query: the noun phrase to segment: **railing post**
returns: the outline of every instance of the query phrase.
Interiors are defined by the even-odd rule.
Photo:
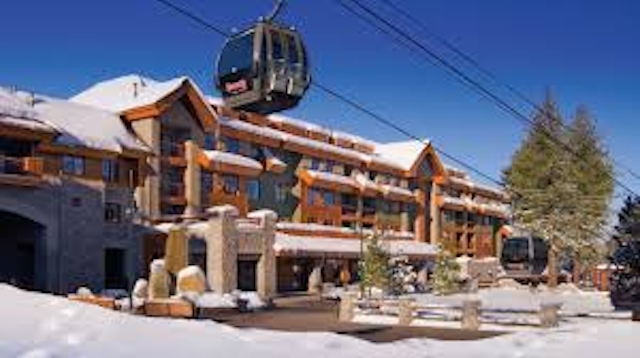
[[[413,320],[414,305],[413,307],[414,300],[410,298],[404,297],[399,300],[399,319],[398,324],[404,326],[410,326]]]
[[[544,328],[551,328],[559,326],[559,311],[561,307],[561,303],[543,303],[540,308],[539,315],[540,322],[540,326]]]
[[[472,330],[477,331],[480,326],[480,312],[481,300],[467,300],[463,302],[462,321],[462,329],[468,330]]]

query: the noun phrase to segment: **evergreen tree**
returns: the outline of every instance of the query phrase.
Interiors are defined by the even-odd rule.
[[[516,223],[524,229],[547,240],[549,247],[548,269],[549,275],[549,284],[553,286],[557,285],[558,263],[559,253],[566,248],[565,231],[571,219],[571,213],[579,206],[575,203],[576,189],[570,180],[571,172],[570,159],[565,150],[554,141],[566,138],[562,119],[557,106],[549,92],[545,101],[533,119],[533,124],[521,146],[513,156],[511,166],[504,171],[504,180],[514,199],[513,212]]]
[[[434,291],[438,294],[446,295],[447,294],[455,293],[457,290],[459,282],[460,267],[456,260],[455,256],[449,251],[440,246],[439,246],[436,259],[436,263],[434,271],[433,284]]]
[[[389,268],[389,254],[385,251],[381,245],[381,236],[378,234],[372,234],[366,241],[366,248],[364,252],[364,257],[360,267],[361,273],[360,275],[362,287],[369,290],[375,288],[385,290],[388,288],[390,271]]]
[[[570,128],[568,143],[580,159],[572,161],[571,175],[577,192],[578,205],[572,216],[573,222],[567,231],[569,250],[574,256],[574,276],[578,283],[581,275],[580,269],[582,265],[598,259],[601,244],[598,240],[597,234],[606,224],[608,220],[608,211],[614,188],[613,176],[614,172],[612,163],[596,130],[595,122],[585,106],[579,106]]]
[[[625,200],[625,204],[618,214],[618,221],[613,238],[615,244],[614,253],[611,259],[612,263],[619,269],[614,272],[611,282],[611,297],[613,304],[619,307],[624,307],[637,306],[640,302],[640,197],[636,196],[630,196]]]

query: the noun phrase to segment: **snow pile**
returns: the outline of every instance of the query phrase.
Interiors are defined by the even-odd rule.
[[[562,303],[561,312],[570,315],[580,315],[592,313],[612,313],[616,309],[611,305],[608,293],[600,292],[573,291],[569,289],[549,290],[502,288],[481,289],[475,295],[461,294],[446,296],[439,296],[428,294],[414,296],[419,304],[452,306],[461,307],[463,302],[471,297],[480,299],[482,303],[482,308],[492,310],[537,311],[542,303]]]
[[[246,308],[253,310],[260,309],[266,307],[266,303],[262,300],[256,292],[247,292],[235,291],[232,293],[226,293],[224,294],[212,292],[206,292],[202,294],[198,294],[191,292],[184,293],[178,296],[191,302],[197,307],[202,308],[237,308],[239,305],[239,301],[242,300],[246,302]]]
[[[412,140],[408,141],[380,144],[376,144],[376,154],[389,161],[396,163],[404,170],[411,170],[414,164],[415,164],[429,144],[428,139],[423,142]]]
[[[295,355],[307,358],[343,357],[348,358],[386,358],[396,356],[446,358],[471,357],[481,358],[495,357],[564,358],[568,356],[598,358],[615,353],[622,356],[634,356],[637,351],[637,341],[640,334],[640,325],[632,322],[608,322],[592,321],[587,325],[573,325],[557,330],[518,333],[479,341],[459,342],[414,339],[386,344],[375,344],[342,335],[327,333],[289,333],[260,330],[240,330],[213,322],[148,318],[119,313],[53,296],[26,292],[0,284],[0,316],[4,322],[0,326],[0,357],[182,357],[187,352],[190,357],[224,357],[277,358]]]

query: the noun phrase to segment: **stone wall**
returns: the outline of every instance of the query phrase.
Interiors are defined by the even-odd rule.
[[[46,184],[39,188],[0,187],[0,210],[21,216],[38,223],[44,227],[42,251],[36,253],[37,260],[36,273],[37,288],[58,293],[66,293],[74,291],[80,286],[86,286],[96,291],[102,290],[104,282],[104,253],[106,248],[118,248],[126,251],[126,274],[131,282],[139,273],[140,252],[139,241],[133,239],[135,230],[129,214],[133,205],[133,193],[131,189],[123,188],[108,188],[101,182],[81,180],[73,178],[57,178],[49,177]],[[104,202],[119,203],[122,209],[122,221],[118,223],[106,223],[104,215]]]

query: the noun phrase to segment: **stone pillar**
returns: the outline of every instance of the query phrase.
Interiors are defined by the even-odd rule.
[[[235,220],[238,216],[238,212],[236,208],[229,206],[211,208],[208,212],[213,215],[209,220],[207,230],[205,236],[206,246],[207,279],[210,287],[214,292],[221,293],[229,293],[237,289],[237,275],[238,243],[239,235],[236,226]]]
[[[545,304],[541,304],[540,310],[539,312],[540,326],[544,328],[551,328],[559,326],[559,311],[561,307],[561,303],[547,303]]]
[[[140,139],[151,148],[154,155],[147,159],[147,163],[152,172],[145,176],[144,187],[139,189],[136,200],[143,214],[152,218],[158,218],[160,214],[161,179],[160,175],[161,171],[161,126],[160,121],[153,118],[142,119],[131,123],[133,130]],[[141,170],[139,175],[144,174]]]
[[[413,318],[413,314],[414,310],[413,306],[414,300],[409,298],[404,297],[400,299],[399,306],[399,319],[398,324],[404,326],[408,326],[412,324]]]
[[[354,312],[357,298],[355,294],[350,292],[345,292],[342,296],[340,301],[339,312],[339,321],[344,322],[351,322],[355,316]]]
[[[184,177],[185,189],[185,195],[187,203],[185,210],[185,215],[190,216],[195,216],[201,212],[201,170],[200,165],[198,162],[198,156],[200,151],[198,145],[193,140],[185,141],[185,153],[187,164]]]
[[[263,229],[261,245],[261,254],[257,265],[256,280],[256,285],[257,291],[261,298],[267,300],[273,298],[277,292],[277,283],[276,260],[274,248],[277,218],[277,214],[269,210],[262,210],[249,214],[248,217],[253,218],[257,218],[261,220],[261,225]]]
[[[478,330],[480,326],[480,318],[479,320],[480,312],[480,308],[481,302],[478,300],[468,300],[463,302],[462,323],[462,329],[469,330]]]

